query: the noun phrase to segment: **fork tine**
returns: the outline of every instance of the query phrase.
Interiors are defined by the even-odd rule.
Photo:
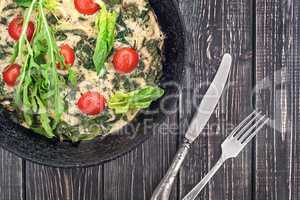
[[[237,140],[241,142],[241,143],[245,140],[251,135],[253,130],[265,119],[265,115],[261,116],[253,125],[253,122],[251,123],[250,124],[248,127],[245,128],[248,128],[240,132],[239,135],[241,136],[237,137]]]
[[[254,121],[257,121],[255,120],[259,119],[260,115],[261,114],[256,112],[254,117],[249,121],[248,121],[246,125],[244,125],[244,126],[234,137],[238,138],[238,139],[242,137],[246,131],[247,130],[253,125]]]
[[[256,135],[265,124],[269,122],[269,119],[267,118],[266,117],[264,121],[248,138],[245,138],[245,141],[242,141],[242,143],[244,146],[248,144]]]
[[[267,119],[268,118],[264,115],[262,116],[253,124],[249,127],[245,133],[243,133],[243,134],[239,139],[238,137],[239,142],[240,140],[242,144],[243,140],[244,141],[253,134],[252,131],[256,129],[256,127],[260,125],[261,123]]]
[[[239,123],[239,125],[235,128],[234,129],[228,137],[229,139],[229,137],[233,137],[239,130],[241,128],[245,125],[243,124],[246,124],[249,119],[253,117],[253,115],[257,113],[258,112],[254,111],[248,115],[243,121]]]

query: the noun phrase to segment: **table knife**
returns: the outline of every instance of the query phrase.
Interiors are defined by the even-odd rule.
[[[221,63],[213,81],[209,87],[200,104],[185,135],[185,138],[183,143],[179,149],[169,169],[164,177],[154,191],[152,195],[151,200],[168,200],[171,192],[172,186],[177,175],[185,158],[189,151],[191,145],[200,134],[204,128],[214,111],[216,106],[218,103],[226,84],[227,80],[229,76],[231,66],[232,58],[230,54],[225,54],[222,59]]]

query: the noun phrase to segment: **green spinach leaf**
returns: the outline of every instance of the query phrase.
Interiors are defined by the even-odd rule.
[[[144,88],[132,91],[128,93],[118,92],[111,97],[108,104],[109,108],[115,110],[116,114],[122,114],[128,112],[129,110],[133,110],[147,108],[151,105],[152,102],[158,99],[164,94],[164,90],[158,87],[146,86]]]

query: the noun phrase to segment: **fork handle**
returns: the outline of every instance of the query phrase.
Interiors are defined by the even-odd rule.
[[[191,143],[186,139],[185,139],[181,147],[178,151],[171,165],[166,174],[163,178],[160,183],[156,188],[152,195],[151,200],[168,200],[169,198],[172,187],[173,184],[178,173],[185,158],[188,153],[191,146]]]
[[[222,156],[221,157],[214,166],[202,180],[182,199],[185,200],[194,200],[205,186],[209,181],[215,174],[221,166],[222,166],[226,159]]]

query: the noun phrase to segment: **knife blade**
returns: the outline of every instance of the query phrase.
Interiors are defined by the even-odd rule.
[[[171,192],[172,186],[179,171],[184,160],[188,153],[192,143],[200,134],[208,121],[214,110],[221,96],[227,81],[229,75],[232,59],[229,54],[225,54],[222,59],[221,63],[213,81],[208,89],[201,102],[191,123],[189,128],[185,135],[185,139],[178,151],[172,162],[170,167],[158,186],[157,186],[152,195],[151,200],[168,200]]]
[[[222,59],[220,66],[215,77],[213,81],[209,87],[200,104],[195,115],[192,120],[188,129],[185,135],[186,139],[187,139],[192,143],[200,134],[204,128],[211,116],[215,109],[216,105],[217,105],[222,94],[228,78],[230,70],[232,59],[230,54],[225,54]]]

